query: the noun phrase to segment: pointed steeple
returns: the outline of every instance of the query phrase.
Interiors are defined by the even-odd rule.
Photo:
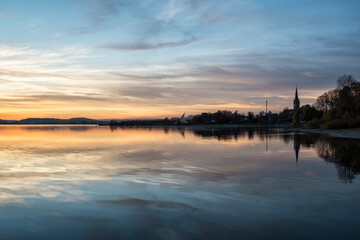
[[[298,96],[297,86],[296,84],[295,98],[293,103],[294,109],[294,111],[297,111],[300,107],[300,102]]]

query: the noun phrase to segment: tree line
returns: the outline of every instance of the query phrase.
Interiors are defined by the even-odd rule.
[[[337,87],[334,89],[326,92],[317,98],[316,102],[312,106],[306,105],[300,108],[293,116],[293,123],[296,125],[303,123],[309,128],[335,129],[342,128],[353,128],[360,127],[360,83],[351,75],[341,75],[337,81]]]

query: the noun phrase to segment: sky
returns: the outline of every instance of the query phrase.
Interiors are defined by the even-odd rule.
[[[297,84],[301,104],[312,104],[323,92],[335,88],[337,78],[344,74],[351,74],[360,81],[360,23],[359,19],[360,1],[354,0],[149,0],[0,0],[0,119],[21,119],[31,117],[53,117],[57,118],[86,117],[98,119],[114,119],[170,117],[222,110],[245,112],[252,111],[256,113],[265,110],[265,100],[269,102],[269,110],[276,112],[292,107],[295,89]]]

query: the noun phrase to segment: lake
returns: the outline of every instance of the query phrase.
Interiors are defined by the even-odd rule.
[[[0,126],[0,239],[328,239],[357,239],[360,223],[360,141],[331,138],[322,135],[299,133],[284,129],[262,129],[191,127],[145,128],[116,128],[93,126]]]

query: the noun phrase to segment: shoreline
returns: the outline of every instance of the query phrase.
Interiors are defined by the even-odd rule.
[[[295,128],[292,130],[305,133],[311,133],[322,134],[326,135],[330,137],[339,138],[358,139],[360,139],[360,128],[352,129],[333,129],[329,130],[315,129],[305,129],[299,128],[297,129]]]

